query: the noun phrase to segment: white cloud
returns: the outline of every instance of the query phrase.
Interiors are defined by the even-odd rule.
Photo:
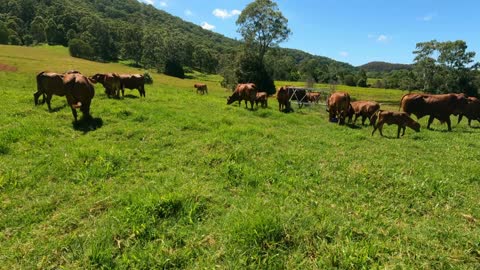
[[[139,0],[142,2],[152,5],[154,5],[154,0]]]
[[[382,42],[387,42],[389,40],[389,36],[388,38],[387,36],[382,34],[383,35],[379,35],[377,39],[377,41]]]
[[[241,11],[235,9],[231,11],[229,11],[225,9],[220,9],[216,8],[218,9],[213,10],[212,14],[217,17],[222,19],[226,19],[232,17],[232,16],[236,16],[241,14]]]
[[[167,3],[168,2],[162,1],[158,3],[160,4],[159,5],[162,7],[167,7],[168,6]],[[150,1],[152,0],[147,0]]]
[[[187,16],[193,16],[193,12],[190,10],[188,9],[184,11],[184,14]]]
[[[433,19],[437,14],[435,13],[432,13],[428,14],[422,17],[418,18],[418,20],[426,22],[432,21]]]
[[[340,55],[341,56],[345,58],[349,56],[349,53],[344,51],[343,51],[339,53]]]
[[[203,22],[201,25],[202,28],[208,30],[212,30],[216,27],[213,25],[211,25],[206,22]]]

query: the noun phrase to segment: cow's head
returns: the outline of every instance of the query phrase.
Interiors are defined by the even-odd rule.
[[[411,120],[407,123],[408,128],[409,127],[417,132],[421,131],[420,130],[420,124],[414,120],[413,119],[409,119]]]
[[[102,83],[105,79],[106,75],[104,74],[98,74],[98,73],[88,78],[94,83],[98,82]]]

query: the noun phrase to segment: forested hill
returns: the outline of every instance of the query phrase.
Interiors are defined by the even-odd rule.
[[[390,72],[396,70],[402,70],[402,69],[406,70],[410,70],[414,67],[412,65],[404,64],[400,64],[390,63],[378,61],[373,61],[375,62],[370,62],[359,67],[367,72]]]
[[[156,68],[161,71],[169,64],[179,65],[211,73],[221,70],[223,62],[231,62],[232,56],[241,49],[241,42],[207,30],[143,3],[133,0],[10,0],[0,2],[0,44],[33,45],[41,43],[60,44],[69,47],[73,56],[102,61],[130,60],[135,64],[148,68]],[[269,59],[273,69],[279,66],[282,70],[272,70],[276,79],[298,79],[308,76],[316,70],[327,69],[326,65],[350,72],[356,70],[353,66],[324,57],[314,56],[299,50],[281,49]]]

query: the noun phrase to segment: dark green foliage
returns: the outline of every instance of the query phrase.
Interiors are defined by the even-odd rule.
[[[270,95],[274,95],[276,91],[275,87],[274,82],[271,76],[267,71],[263,63],[257,58],[250,54],[246,53],[240,57],[239,66],[238,70],[236,71],[237,83],[255,83],[257,87],[258,91],[266,92]]]
[[[92,59],[94,55],[94,51],[92,47],[87,43],[80,39],[74,39],[76,38],[69,40],[69,51],[72,56],[82,58],[88,59]]]
[[[404,69],[411,70],[413,69],[413,65],[401,64],[390,63],[378,61],[374,61],[360,66],[358,67],[368,72],[391,72],[391,71]]]
[[[7,27],[5,23],[1,21],[0,22],[0,44],[8,44],[9,38],[9,32]]]
[[[29,46],[33,44],[33,37],[29,34],[27,34],[23,36],[22,39],[23,39],[23,43],[24,45]]]
[[[344,84],[348,86],[356,86],[355,77],[351,74],[349,74],[345,76],[344,80]]]
[[[145,84],[153,84],[153,79],[150,74],[151,73],[146,72],[142,75],[144,75],[144,78]]]
[[[9,44],[14,45],[21,45],[22,43],[20,39],[17,34],[11,34],[10,36],[9,34],[8,41],[9,39]]]
[[[166,61],[164,74],[182,79],[185,78],[185,74],[182,66],[179,62],[174,60],[175,59],[170,59]]]
[[[44,43],[47,39],[46,33],[45,28],[46,30],[46,24],[42,16],[37,16],[32,22],[30,25],[30,32],[35,43]]]

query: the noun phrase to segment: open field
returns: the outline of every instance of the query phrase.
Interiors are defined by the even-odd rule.
[[[85,74],[108,71],[144,73],[140,70],[117,64],[102,64],[69,57],[66,48],[0,46],[0,63],[19,68],[16,72],[0,70],[0,269],[61,268],[67,269],[106,268],[156,269],[160,268],[207,269],[278,269],[373,269],[478,269],[480,262],[480,129],[468,127],[465,122],[453,126],[453,132],[446,132],[447,127],[435,120],[432,132],[423,128],[419,134],[410,129],[402,139],[394,139],[396,127],[387,125],[383,131],[389,137],[371,136],[372,127],[340,126],[327,122],[327,114],[322,106],[303,109],[290,114],[279,113],[276,100],[269,99],[269,108],[252,111],[236,105],[226,106],[226,98],[230,93],[220,87],[216,76],[201,76],[209,86],[209,95],[196,95],[192,86],[196,79],[181,80],[154,73],[154,85],[146,85],[146,98],[138,98],[138,91],[126,90],[127,97],[119,100],[106,98],[101,85],[97,85],[91,109],[95,122],[76,125],[63,97],[54,96],[51,103],[56,112],[49,113],[46,105],[34,107],[35,74],[46,69],[59,72],[75,68]],[[348,90],[354,98],[397,102],[404,92],[392,90],[346,88],[338,85],[337,90]],[[426,127],[426,117],[419,122]]]

